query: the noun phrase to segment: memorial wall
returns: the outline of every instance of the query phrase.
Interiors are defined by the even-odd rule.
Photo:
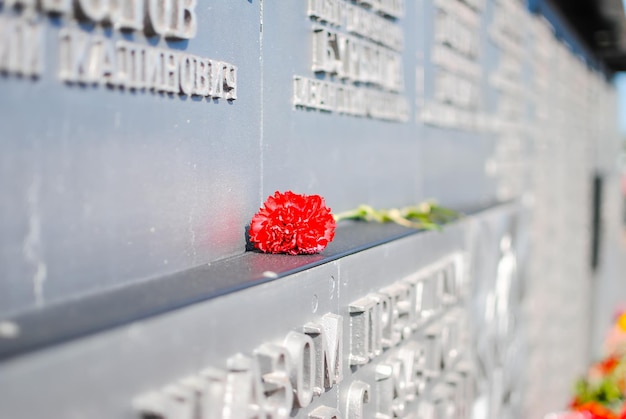
[[[605,228],[617,225],[619,204],[611,192],[618,179],[614,158],[619,148],[615,88],[599,64],[586,55],[547,3],[534,12],[518,0],[229,0],[0,0],[0,418],[395,418],[537,418],[566,406],[571,383],[589,362],[594,269],[594,214]],[[466,215],[438,232],[423,232],[396,225],[340,222],[333,242],[320,255],[268,255],[246,250],[246,226],[263,201],[277,190],[322,195],[335,214],[365,204],[380,208],[402,207],[431,198]],[[603,191],[602,215],[593,213],[594,196]],[[600,236],[600,244],[616,238],[609,234]]]

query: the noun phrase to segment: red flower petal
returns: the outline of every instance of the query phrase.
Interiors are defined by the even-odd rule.
[[[575,407],[576,411],[590,415],[590,419],[618,419],[617,415],[596,401],[590,401],[579,405]]]
[[[609,374],[610,373],[616,368],[619,363],[619,359],[615,356],[609,356],[609,357],[602,361],[597,364],[600,371],[605,375]]]
[[[277,191],[273,196],[269,196],[263,206],[252,219],[249,232],[251,241],[257,249],[268,253],[311,254],[321,252],[334,237],[335,223],[329,208],[325,204],[324,199],[318,195],[306,195],[298,194],[288,191],[281,193]]]

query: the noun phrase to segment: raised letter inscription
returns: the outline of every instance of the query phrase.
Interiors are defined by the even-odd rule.
[[[408,102],[403,94],[404,82],[402,51],[404,44],[403,32],[394,20],[403,16],[405,3],[399,0],[368,2],[350,2],[346,0],[309,0],[307,12],[313,24],[311,36],[312,43],[311,70],[318,78],[294,76],[294,92],[293,103],[297,109],[312,109],[324,112],[402,122],[408,120],[409,114]]]
[[[126,88],[227,100],[231,101],[237,99],[237,66],[226,62],[200,57],[175,50],[150,46],[124,40],[116,40],[114,35],[99,26],[111,26],[116,30],[139,30],[165,38],[190,39],[196,35],[198,22],[195,10],[198,0],[131,0],[125,1],[95,0],[6,0],[0,10],[0,73],[10,75],[42,77],[44,67],[44,33],[47,26],[47,14],[61,15],[70,19],[88,22],[96,26],[93,30],[87,31],[76,25],[61,28],[58,33],[57,52],[58,62],[57,67],[59,79],[69,84],[105,85]]]

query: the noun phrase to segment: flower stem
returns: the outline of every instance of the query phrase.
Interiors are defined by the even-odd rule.
[[[382,209],[377,210],[368,205],[361,205],[354,209],[333,215],[336,222],[347,220],[358,220],[383,223],[388,222],[393,222],[400,225],[411,228],[430,230],[442,230],[442,225],[457,219],[462,215],[453,210],[439,206],[433,201],[427,201],[417,205],[400,208]]]

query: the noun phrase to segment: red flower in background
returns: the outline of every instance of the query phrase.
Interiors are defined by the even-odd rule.
[[[586,415],[591,419],[619,419],[621,418],[607,408],[603,406],[599,403],[594,401],[589,401],[574,407],[574,411],[580,412]]]
[[[619,364],[619,359],[615,356],[609,356],[604,360],[598,363],[597,366],[600,372],[604,375],[610,374]]]
[[[249,232],[251,241],[257,249],[267,253],[310,254],[317,253],[323,250],[334,237],[335,221],[323,198],[318,195],[302,195],[288,191],[281,193],[277,191],[273,196],[269,196],[261,209],[252,219]]]

